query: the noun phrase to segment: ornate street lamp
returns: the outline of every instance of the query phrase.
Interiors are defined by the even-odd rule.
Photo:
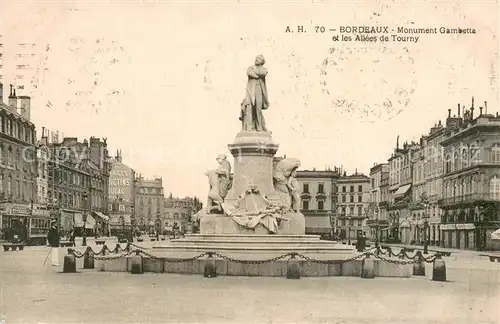
[[[375,209],[376,217],[376,236],[375,247],[377,247],[378,249],[379,243],[379,208],[377,207],[376,211]]]
[[[156,226],[156,238],[159,243],[160,240],[160,236],[161,224],[160,215],[160,211],[157,211]]]
[[[84,204],[84,212],[82,217],[83,219],[83,231],[82,236],[83,234],[82,241],[82,246],[87,246],[86,228],[87,214],[87,206],[88,194],[86,193],[83,194]]]
[[[349,215],[348,218],[348,245],[351,245],[351,234],[350,236],[351,230],[351,215]]]
[[[428,219],[428,207],[429,205],[427,197],[425,193],[424,192],[421,196],[421,201],[424,207],[424,217],[425,215],[424,224],[424,247],[423,254],[428,254],[428,242],[427,237],[428,223],[427,217]]]

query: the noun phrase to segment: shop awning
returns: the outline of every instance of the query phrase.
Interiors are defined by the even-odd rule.
[[[87,218],[85,224],[85,228],[90,229],[96,228],[95,227],[96,222],[95,219],[89,214],[87,214]],[[83,215],[81,214],[75,213],[74,215],[75,223],[75,227],[83,227],[84,222],[83,221]]]
[[[394,195],[395,198],[401,197],[405,195],[410,188],[411,186],[411,184],[406,184],[408,185],[404,185],[398,188]]]
[[[102,219],[103,221],[108,222],[109,222],[109,217],[100,212],[93,212],[97,217]]]

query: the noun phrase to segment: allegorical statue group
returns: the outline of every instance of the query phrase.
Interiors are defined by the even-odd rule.
[[[264,66],[265,62],[264,56],[260,55],[255,58],[255,64],[247,69],[247,75],[248,79],[245,96],[241,104],[241,110],[239,119],[242,123],[242,132],[268,132],[262,110],[269,108],[269,102],[266,82],[267,70]],[[291,158],[284,158],[277,163],[274,168],[273,177],[274,188],[280,197],[282,205],[280,207],[283,212],[299,212],[299,204],[300,202],[298,181],[295,179],[296,171],[300,165],[300,160]],[[223,204],[226,196],[232,186],[231,171],[231,165],[227,159],[227,155],[221,154],[216,159],[219,165],[218,169],[210,170],[205,173],[208,177],[210,188],[208,195],[207,208],[207,213],[223,213]]]
[[[284,158],[278,162],[274,168],[273,177],[274,188],[279,195],[282,203],[283,211],[286,212],[290,211],[299,212],[300,206],[299,184],[296,178],[296,171],[300,165],[300,160],[292,158]],[[207,211],[210,213],[223,213],[223,203],[226,196],[232,186],[231,167],[226,155],[220,154],[216,159],[219,164],[218,169],[209,170],[205,173],[209,181],[209,190],[207,204]]]

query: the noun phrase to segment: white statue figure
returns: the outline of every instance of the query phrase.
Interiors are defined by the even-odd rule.
[[[219,178],[218,173],[214,170],[210,170],[204,173],[207,175],[209,182],[210,190],[209,188],[207,203],[207,209],[208,213],[209,213],[215,210],[220,211],[222,210],[221,204],[223,203],[223,200],[219,193]]]
[[[297,179],[296,178],[297,174],[297,170],[294,170],[291,174],[291,175],[288,179],[288,184],[287,184],[292,200],[291,208],[296,212],[300,212],[300,185]]]
[[[222,199],[224,199],[232,185],[231,176],[231,165],[227,158],[226,154],[219,154],[216,159],[220,166],[214,171],[217,173],[218,177],[219,194]]]
[[[247,75],[248,79],[245,98],[243,100],[241,104],[240,120],[242,121],[242,131],[248,131],[264,132],[267,131],[263,111],[269,108],[269,102],[266,83],[267,70],[264,66],[265,62],[263,55],[258,55],[255,60],[255,64],[247,69]]]
[[[294,188],[299,185],[294,182],[294,179],[289,179],[292,177],[292,173],[297,170],[301,163],[298,159],[292,158],[285,158],[277,163],[274,170],[274,174],[273,178],[274,182],[274,187],[280,196],[281,202],[285,208],[286,212],[292,209],[292,202],[296,197],[292,197],[292,191],[290,190],[290,186]]]

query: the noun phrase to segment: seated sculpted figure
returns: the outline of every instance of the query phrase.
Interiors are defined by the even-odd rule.
[[[204,173],[207,175],[209,182],[210,190],[209,188],[207,203],[207,210],[209,214],[213,211],[222,211],[221,205],[223,200],[219,193],[219,178],[218,173],[214,170],[210,170]]]
[[[289,181],[292,174],[301,164],[299,160],[294,158],[285,158],[277,163],[274,169],[274,173],[273,180],[275,189],[280,196],[282,205],[283,205],[286,211],[292,210],[292,200],[293,198],[290,189],[290,185]]]

